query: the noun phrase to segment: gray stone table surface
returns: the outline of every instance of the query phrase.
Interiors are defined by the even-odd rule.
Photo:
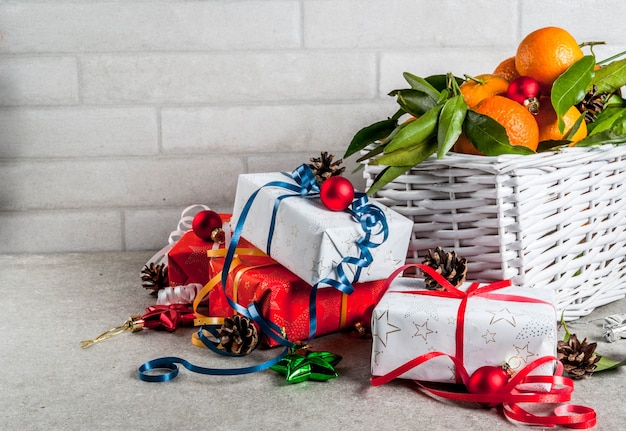
[[[397,380],[378,388],[370,385],[370,340],[357,339],[344,332],[314,339],[313,348],[341,354],[344,358],[337,367],[340,377],[324,383],[310,382],[287,384],[282,376],[270,370],[243,376],[208,376],[192,373],[182,368],[177,379],[164,383],[146,383],[137,378],[137,368],[146,361],[163,356],[178,356],[200,366],[223,368],[253,365],[276,355],[277,349],[259,350],[244,358],[225,358],[190,344],[193,328],[183,328],[172,333],[149,330],[124,334],[82,350],[79,343],[121,323],[130,315],[140,313],[156,301],[140,286],[139,271],[153,253],[147,252],[28,255],[0,255],[0,429],[5,430],[322,430],[479,430],[526,429],[508,421],[495,410],[437,400],[416,390],[412,382]],[[591,406],[598,412],[598,430],[622,430],[626,419],[626,367],[597,374],[576,383],[571,403]],[[610,343],[602,341],[600,322],[583,323],[615,313],[626,313],[626,299],[599,308],[569,326],[571,331],[599,342],[598,352],[617,359],[626,358],[626,340]]]

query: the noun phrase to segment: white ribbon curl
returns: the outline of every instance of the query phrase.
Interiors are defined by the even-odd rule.
[[[187,285],[166,287],[158,291],[158,295],[156,303],[158,305],[189,304],[193,303],[197,294],[203,287],[203,285],[199,283],[192,283]]]

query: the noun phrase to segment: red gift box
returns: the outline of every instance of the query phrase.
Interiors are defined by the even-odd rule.
[[[238,247],[237,258],[231,266],[226,290],[226,294],[240,305],[247,307],[251,302],[256,302],[260,313],[266,319],[283,328],[289,341],[305,341],[309,335],[310,303],[311,286],[268,256],[264,255],[248,256],[244,252],[263,253],[251,246],[245,249]],[[317,336],[332,333],[351,327],[360,322],[364,327],[369,327],[372,310],[384,293],[385,280],[353,284],[354,292],[347,295],[331,287],[318,288],[316,302]],[[224,258],[212,257],[210,261],[210,273],[216,277],[216,284],[208,293],[208,311],[205,303],[197,308],[198,314],[207,314],[212,317],[222,317],[233,315],[234,311],[229,305],[220,281]],[[277,346],[276,342],[267,336],[263,340],[267,346]],[[204,298],[197,298],[198,303]]]
[[[223,249],[229,245],[225,244],[220,245],[213,242],[206,241],[196,236],[194,232],[190,230],[184,234],[180,240],[172,247],[168,254],[168,277],[170,286],[177,286],[195,283],[206,284],[212,276],[209,271],[209,258],[207,255],[207,250],[218,249]],[[231,218],[231,214],[218,214],[224,223],[228,223]],[[248,244],[243,238],[240,242],[242,246],[247,246]]]

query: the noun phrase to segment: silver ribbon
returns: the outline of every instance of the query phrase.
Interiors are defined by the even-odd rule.
[[[603,337],[609,342],[615,342],[621,339],[626,338],[626,314],[614,314],[605,317],[603,327]]]
[[[156,303],[158,305],[187,304],[193,303],[197,294],[203,287],[203,285],[199,283],[192,283],[187,285],[166,287],[158,291],[158,295]]]

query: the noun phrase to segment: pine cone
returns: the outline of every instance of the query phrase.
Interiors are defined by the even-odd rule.
[[[588,343],[586,337],[581,343],[575,334],[572,334],[567,342],[560,340],[557,345],[557,357],[561,362],[568,376],[576,380],[585,378],[591,376],[597,366],[596,364],[601,358],[594,353],[598,343]]]
[[[580,112],[584,112],[585,116],[585,121],[588,123],[595,121],[597,116],[605,107],[606,102],[611,95],[607,93],[597,93],[597,86],[593,85],[592,89],[588,91],[585,95],[583,99],[577,106]]]
[[[159,264],[155,265],[152,261],[148,267],[147,263],[142,270],[141,273],[142,286],[147,289],[150,289],[152,295],[156,296],[159,290],[168,286],[169,285],[168,276],[168,267],[164,264]]]
[[[244,316],[236,315],[234,316],[225,318],[222,326],[219,331],[219,341],[224,350],[230,353],[240,354],[244,355],[248,354],[255,349],[259,341],[258,332],[251,319]]]
[[[458,287],[466,280],[467,268],[467,259],[463,258],[458,258],[455,251],[447,252],[441,247],[436,247],[434,253],[430,250],[422,263],[432,268],[438,273],[448,280],[453,286]],[[422,271],[425,278],[425,284],[428,289],[435,290],[443,290],[443,287],[430,276]]]
[[[320,158],[312,157],[310,158],[311,164],[308,165],[315,175],[317,180],[320,185],[327,179],[333,176],[341,175],[345,171],[345,167],[338,167],[343,161],[342,159],[332,162],[335,155],[333,154],[329,155],[327,151],[322,151]]]

